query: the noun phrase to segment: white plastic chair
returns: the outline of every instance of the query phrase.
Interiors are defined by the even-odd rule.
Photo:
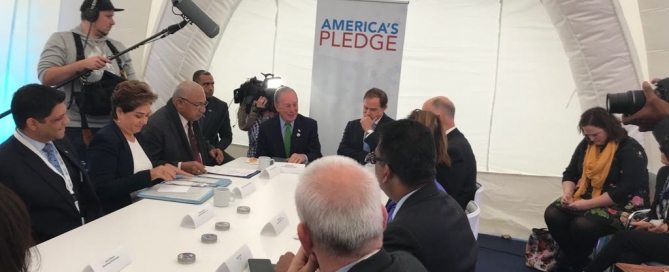
[[[476,185],[477,189],[475,192],[474,200],[478,206],[481,206],[481,202],[482,192],[484,191],[484,187],[479,183],[477,181]]]
[[[478,204],[474,201],[470,201],[466,207],[465,211],[473,234],[476,240],[478,238],[479,228],[480,214],[481,210]]]

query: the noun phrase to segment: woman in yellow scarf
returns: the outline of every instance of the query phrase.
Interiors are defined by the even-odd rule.
[[[545,212],[545,221],[552,236],[560,248],[556,271],[580,271],[589,262],[588,258],[599,238],[623,229],[623,225],[620,221],[621,213],[636,210],[647,206],[648,190],[647,158],[643,147],[635,140],[627,135],[617,118],[602,108],[596,107],[585,111],[581,116],[578,128],[585,137],[577,147],[563,175],[561,198],[549,205]]]

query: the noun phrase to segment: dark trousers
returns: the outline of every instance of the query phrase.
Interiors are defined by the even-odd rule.
[[[561,266],[566,265],[580,271],[589,261],[588,257],[593,250],[599,238],[615,232],[615,228],[591,218],[584,216],[582,212],[576,211],[572,211],[559,207],[552,203],[546,210],[544,215],[547,226],[553,238],[558,244],[560,251],[558,258],[558,262]]]
[[[665,264],[669,263],[669,233],[654,233],[643,230],[630,230],[616,233],[610,241],[585,269],[586,272],[599,272],[618,262],[637,264],[650,261],[660,262]]]
[[[88,161],[87,151],[87,147],[84,143],[82,133],[82,129],[78,127],[66,127],[66,136],[70,142],[74,147],[85,169],[87,169],[86,164]],[[90,128],[92,134],[95,135],[100,128]]]

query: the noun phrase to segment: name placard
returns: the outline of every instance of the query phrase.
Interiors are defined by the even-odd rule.
[[[239,249],[222,264],[218,268],[215,272],[241,272],[245,270],[247,266],[248,260],[253,257],[249,248],[247,245],[244,245]]]
[[[129,256],[123,249],[119,247],[109,254],[94,261],[87,266],[84,270],[86,272],[116,272],[120,271],[131,263],[131,260]]]
[[[267,223],[265,225],[261,231],[261,234],[266,235],[276,236],[277,235],[287,227],[289,223],[287,215],[283,211],[274,217]]]
[[[184,217],[181,223],[181,226],[195,229],[207,221],[214,217],[213,208],[209,205],[205,205],[198,209],[191,212]]]
[[[241,199],[249,195],[256,190],[256,188],[255,184],[251,182],[247,182],[247,183],[233,189],[234,194],[237,199]]]
[[[267,179],[271,179],[281,173],[281,168],[277,165],[273,165],[268,167],[261,171],[260,178]]]

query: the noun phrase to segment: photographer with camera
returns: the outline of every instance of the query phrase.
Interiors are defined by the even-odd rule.
[[[262,81],[260,81],[253,77],[241,85],[238,89],[234,90],[234,102],[240,104],[237,114],[238,124],[240,129],[248,132],[249,145],[247,157],[256,157],[257,145],[260,124],[265,121],[275,116],[276,111],[271,102],[273,100],[274,90],[266,88],[266,84]]]

